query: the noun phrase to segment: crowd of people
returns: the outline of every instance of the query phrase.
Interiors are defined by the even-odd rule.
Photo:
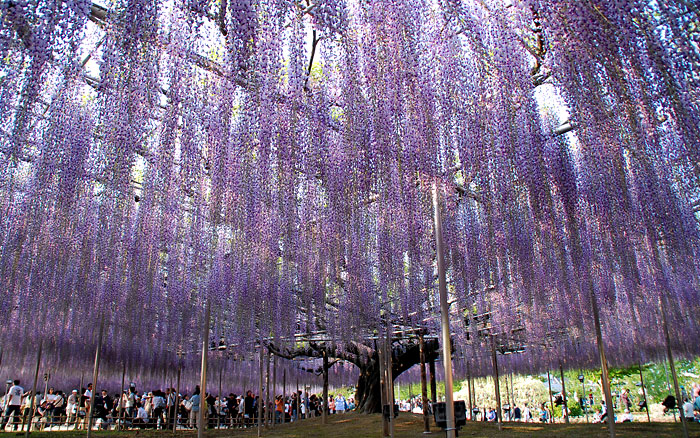
[[[533,407],[527,402],[520,406],[516,404],[512,406],[506,403],[502,407],[502,421],[552,423],[555,419],[551,407],[553,405],[558,407],[557,415],[563,420],[570,414],[569,409],[565,406],[561,395],[556,395],[551,402],[541,402]],[[670,415],[680,410],[687,422],[700,422],[700,384],[695,383],[689,393],[681,386],[683,402],[680,406],[676,405],[675,397],[671,395],[667,396],[661,403],[664,415]],[[615,417],[615,422],[634,422],[633,410],[637,409],[640,413],[646,408],[645,399],[642,394],[638,403],[634,404],[629,390],[623,389],[618,393],[613,394]],[[608,411],[604,400],[600,400],[600,405],[596,405],[593,394],[581,398],[574,396],[573,399],[578,399],[582,412],[590,414],[592,423],[603,423],[607,421]],[[493,407],[482,407],[474,406],[471,412],[466,412],[466,419],[476,421],[497,422],[497,409]],[[413,396],[409,399],[398,401],[399,410],[419,414],[423,413],[421,396]]]
[[[23,429],[31,421],[33,427],[40,429],[58,427],[86,429],[91,418],[94,428],[153,428],[162,429],[198,427],[200,409],[204,405],[207,427],[249,427],[259,424],[260,397],[250,390],[240,395],[230,393],[223,397],[207,393],[202,395],[198,385],[191,394],[178,394],[175,388],[160,389],[139,393],[133,383],[121,394],[109,395],[107,390],[94,392],[93,385],[66,393],[51,387],[32,399],[30,391],[25,391],[18,380],[8,381],[6,393],[0,400],[3,414],[0,425],[0,431]],[[262,406],[263,421],[269,423],[291,422],[322,415],[323,397],[303,391],[297,391],[287,395],[277,395]],[[542,402],[533,409],[527,402],[522,406],[505,404],[502,408],[502,420],[507,421],[548,423],[553,421],[553,414],[548,403]],[[666,414],[678,409],[688,422],[700,422],[700,385],[694,384],[690,394],[683,389],[681,405],[677,406],[675,398],[670,394],[662,403]],[[633,421],[631,395],[624,389],[615,399],[616,421],[627,422]],[[353,398],[339,394],[328,396],[328,414],[339,414],[356,409]],[[494,407],[474,408],[466,414],[468,420],[493,422],[497,421],[497,411]],[[398,402],[400,410],[422,413],[423,409],[420,396]],[[590,410],[594,422],[606,422],[608,413],[605,402],[601,400],[600,406]],[[579,398],[582,408],[594,406],[593,396]],[[558,403],[562,417],[569,414],[563,403]],[[645,409],[642,398],[637,408]]]
[[[0,426],[0,431],[23,429],[31,420],[33,428],[42,429],[51,428],[86,429],[91,417],[93,427],[104,429],[152,428],[156,429],[197,428],[203,399],[207,427],[250,427],[258,424],[260,408],[260,397],[249,390],[243,395],[231,394],[222,397],[207,393],[202,395],[198,386],[191,394],[178,394],[175,388],[160,389],[139,393],[133,383],[121,394],[110,395],[106,389],[95,393],[93,402],[93,386],[89,383],[86,388],[74,389],[68,394],[50,387],[44,394],[37,394],[32,401],[31,391],[25,391],[18,380],[13,380],[1,400],[3,414]],[[263,421],[270,423],[291,422],[322,415],[322,397],[301,390],[288,395],[278,395],[262,406]],[[354,399],[340,394],[328,397],[328,414],[341,414],[355,409]]]

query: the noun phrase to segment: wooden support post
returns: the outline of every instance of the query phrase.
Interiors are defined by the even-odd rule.
[[[639,363],[639,371],[641,387],[645,405],[648,422],[651,422],[650,419],[649,407],[648,406],[646,391],[643,374],[643,367],[641,361]]]
[[[495,346],[495,336],[491,334],[492,354],[492,359],[494,371],[494,380],[495,392],[497,408],[496,413],[499,431],[502,429],[502,413],[501,400],[499,379],[499,375],[497,354]]]
[[[423,413],[424,429],[424,433],[430,433],[430,429],[428,409],[427,383],[426,372],[425,354],[424,343],[424,338],[422,332],[419,335],[420,362],[421,384],[422,408]]]
[[[554,422],[553,413],[554,413],[554,409],[552,393],[551,384],[551,377],[549,369],[548,369],[547,373],[548,379],[549,396],[550,402],[550,415],[549,422],[552,423]]]
[[[561,362],[560,363],[560,372],[562,384],[563,406],[562,410],[562,414],[565,418],[565,421],[568,425],[569,421],[569,418],[568,405],[566,389],[565,384],[565,379]]]
[[[123,369],[121,383],[121,388],[119,402],[119,407],[118,416],[122,424],[117,424],[117,431],[119,428],[124,426],[122,417],[124,412],[124,400],[125,402],[124,394],[125,380],[126,366],[126,362],[123,362]]]
[[[98,391],[97,380],[98,382],[99,367],[101,350],[103,338],[104,324],[104,317],[101,320],[96,349],[93,373],[93,383],[92,381],[93,388],[90,400],[90,409],[87,415],[88,424],[87,427],[87,437],[90,438],[94,415],[95,401]]]
[[[31,431],[32,420],[36,406],[37,386],[42,354],[43,342],[44,341],[40,341],[37,355],[37,359],[33,384],[32,391],[30,395],[31,398],[30,403],[30,412],[27,426],[25,432],[25,437],[28,437]]]
[[[210,303],[208,299],[205,308],[205,314],[203,326],[202,341],[202,354],[201,365],[200,388],[200,402],[197,436],[199,438],[203,438],[205,428],[207,419],[206,414],[206,392],[207,378],[208,356],[209,343],[210,325]]]

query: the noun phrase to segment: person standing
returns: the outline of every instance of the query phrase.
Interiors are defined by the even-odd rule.
[[[189,422],[192,429],[196,429],[198,424],[199,419],[198,419],[200,408],[200,389],[197,385],[193,394],[190,399],[191,407]]]
[[[9,390],[5,397],[5,410],[0,431],[4,431],[10,417],[12,415],[13,430],[18,430],[18,417],[21,411],[22,400],[27,394],[20,385],[20,380],[15,380]]]

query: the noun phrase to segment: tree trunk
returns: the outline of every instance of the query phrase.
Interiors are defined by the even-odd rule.
[[[380,372],[377,353],[375,351],[373,355],[364,366],[360,366],[360,374],[357,385],[356,392],[356,400],[358,412],[366,413],[380,413],[382,409],[381,400]],[[420,363],[420,345],[416,343],[405,347],[400,350],[394,348],[394,359],[392,362],[392,380],[395,380],[399,375],[413,366]],[[439,346],[438,341],[434,339],[426,339],[424,343],[426,361],[434,361],[437,357],[437,353]]]
[[[360,372],[356,389],[356,404],[358,412],[367,413],[380,413],[382,409],[379,358],[376,349],[368,345],[355,346],[352,350],[352,354],[342,354],[342,348],[330,347],[326,344],[310,343],[309,345],[292,350],[281,349],[271,343],[268,347],[272,354],[291,360],[297,357],[308,357],[321,358],[325,356],[352,363],[359,368]],[[411,367],[420,363],[420,344],[417,338],[395,340],[392,344],[393,355],[391,375],[393,380]],[[424,352],[426,362],[434,363],[438,356],[439,343],[437,339],[424,339]],[[323,366],[319,369],[309,369],[306,371],[322,374]]]

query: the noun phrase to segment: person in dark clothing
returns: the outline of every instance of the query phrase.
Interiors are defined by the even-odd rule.
[[[229,425],[233,425],[234,422],[238,415],[238,399],[236,394],[230,393],[226,400],[227,414],[227,421]]]
[[[254,404],[255,400],[253,396],[252,391],[248,390],[244,399],[244,422],[246,427],[253,424],[254,412]]]

